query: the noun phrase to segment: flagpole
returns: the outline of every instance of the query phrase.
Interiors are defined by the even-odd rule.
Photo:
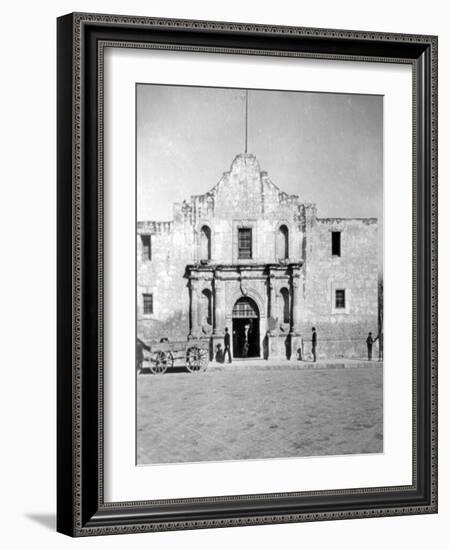
[[[246,90],[245,97],[245,155],[247,152],[247,147],[248,127],[248,90]]]

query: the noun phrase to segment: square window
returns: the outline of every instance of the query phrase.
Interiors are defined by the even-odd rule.
[[[335,293],[335,308],[338,309],[343,309],[346,307],[345,298],[345,290],[343,289],[337,289]]]
[[[151,260],[151,251],[152,253],[151,246],[151,235],[141,235],[142,247],[142,258],[145,260]]]
[[[332,237],[332,255],[335,256],[341,256],[341,232],[337,231],[334,231],[331,233]]]
[[[143,294],[143,310],[144,314],[153,314],[153,294]]]
[[[238,228],[238,259],[252,259],[252,228]]]

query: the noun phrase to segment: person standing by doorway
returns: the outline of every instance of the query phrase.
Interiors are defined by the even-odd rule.
[[[244,334],[245,342],[248,342],[248,338],[250,330],[250,323],[248,322],[246,322],[244,328]]]
[[[314,327],[312,327],[312,350],[313,362],[316,362],[316,357],[317,339],[317,335],[316,328]]]
[[[301,335],[299,333],[297,341],[298,346],[297,349],[297,360],[302,361],[303,359],[303,339]]]
[[[372,359],[372,349],[374,341],[374,340],[372,336],[372,332],[369,332],[366,341],[367,347],[368,361],[371,361]]]
[[[225,346],[223,357],[223,361],[225,364],[226,360],[226,356],[228,353],[229,363],[232,363],[232,360],[230,348],[230,337],[229,332],[227,327],[225,328],[224,343],[224,348]]]
[[[244,340],[242,354],[243,357],[246,358],[248,357],[249,349],[249,341],[250,325],[249,321],[245,323],[244,328]]]

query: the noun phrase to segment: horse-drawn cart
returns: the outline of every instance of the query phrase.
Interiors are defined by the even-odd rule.
[[[176,341],[163,341],[147,345],[142,343],[143,347],[140,363],[138,360],[138,367],[141,370],[147,368],[154,374],[164,374],[169,368],[185,366],[190,373],[201,372],[206,371],[209,361],[209,340],[195,339],[190,340]]]

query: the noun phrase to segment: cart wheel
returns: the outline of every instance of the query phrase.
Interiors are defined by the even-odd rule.
[[[186,365],[187,369],[191,372],[198,372],[206,370],[209,362],[208,350],[194,346],[187,350],[186,359]]]
[[[168,368],[173,366],[173,361],[174,363],[173,357],[171,352],[158,351],[152,354],[149,363],[149,367],[150,371],[154,374],[164,374]]]

